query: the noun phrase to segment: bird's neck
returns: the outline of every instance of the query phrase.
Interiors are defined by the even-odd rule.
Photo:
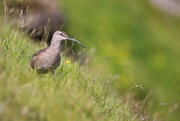
[[[61,42],[59,41],[55,43],[51,43],[50,48],[54,53],[59,54],[60,52],[60,46]]]

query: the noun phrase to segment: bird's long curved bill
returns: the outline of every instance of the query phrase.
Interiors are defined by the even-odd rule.
[[[85,48],[85,46],[81,43],[75,39],[74,38],[68,37],[68,40],[70,40],[77,43],[83,47]]]

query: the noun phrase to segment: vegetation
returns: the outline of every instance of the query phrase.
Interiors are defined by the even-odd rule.
[[[143,102],[146,106],[144,108],[147,112],[160,120],[175,120],[180,119],[179,115],[180,109],[180,99],[179,95],[180,89],[179,87],[180,83],[180,55],[179,41],[180,35],[179,33],[180,29],[180,25],[179,18],[162,13],[151,6],[148,1],[138,0],[133,1],[131,0],[93,0],[89,1],[73,0],[61,0],[62,4],[69,21],[67,31],[85,44],[90,53],[93,52],[93,58],[91,62],[92,70],[102,70],[103,75],[111,74],[113,79],[111,81],[120,95],[122,94],[136,83],[143,85],[143,90],[132,90],[137,93],[136,99]]]
[[[87,69],[88,63],[81,67],[79,66],[78,62],[72,62],[72,59],[66,58],[64,54],[62,54],[62,60],[61,67],[57,69],[56,79],[58,83],[54,83],[53,78],[51,74],[47,75],[39,76],[35,72],[31,70],[29,64],[30,58],[35,51],[43,47],[44,46],[36,43],[34,43],[24,36],[15,30],[11,30],[7,27],[2,29],[0,39],[0,56],[1,54],[0,63],[0,120],[2,121],[15,120],[13,121],[42,120],[58,121],[61,120],[67,121],[78,120],[76,121],[97,120],[103,120],[101,121],[110,120],[128,120],[135,121],[138,115],[128,106],[123,104],[122,100],[118,97],[117,99],[106,92],[103,85],[98,81],[98,78],[93,78],[93,76],[87,72],[90,71]]]
[[[72,61],[63,55],[62,65],[58,70],[57,77],[59,81],[58,85],[54,86],[51,76],[47,75],[39,77],[29,69],[29,59],[33,52],[44,46],[29,42],[29,40],[15,31],[3,28],[0,36],[1,40],[1,53],[3,56],[0,63],[0,80],[2,80],[0,86],[0,92],[2,92],[2,96],[0,96],[0,112],[7,111],[6,114],[10,115],[24,118],[24,120],[30,119],[49,120],[53,119],[76,120],[129,120],[179,120],[179,105],[180,100],[179,96],[180,88],[178,87],[180,83],[180,64],[179,32],[180,25],[179,18],[167,15],[152,8],[147,1],[141,0],[130,1],[126,0],[98,0],[85,1],[79,0],[61,0],[60,6],[65,10],[65,15],[68,21],[64,26],[65,31],[70,35],[83,43],[87,47],[86,52],[88,59],[84,66],[80,67],[78,63],[74,63],[66,64]],[[143,90],[133,88],[135,87],[141,87],[142,84]],[[147,113],[150,117],[143,116],[143,112]],[[134,106],[139,107],[134,109]]]

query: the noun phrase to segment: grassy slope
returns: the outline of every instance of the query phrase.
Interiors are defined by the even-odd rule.
[[[180,68],[179,64],[180,58],[179,37],[180,39],[179,28],[180,26],[179,19],[171,16],[166,15],[154,10],[146,1],[140,0],[131,1],[133,0],[93,0],[89,1],[73,0],[62,0],[63,4],[69,18],[68,31],[78,37],[79,40],[86,44],[90,52],[94,52],[94,61],[92,69],[103,71],[105,76],[107,75],[106,71],[117,77],[112,79],[114,86],[119,92],[121,94],[135,83],[139,83],[143,85],[144,90],[138,93],[138,99],[145,101],[149,101],[154,108],[151,113],[155,114],[156,116],[164,118],[164,120],[172,119],[179,119],[179,113],[180,109],[178,105],[180,101],[179,94],[180,90],[179,86],[180,82]],[[158,107],[164,102],[168,105]]]
[[[114,98],[108,94],[104,92],[104,86],[100,84],[98,79],[94,78],[90,75],[86,66],[88,67],[88,64],[83,67],[79,67],[78,63],[74,63],[70,62],[69,65],[66,61],[71,59],[68,59],[63,56],[61,67],[57,69],[56,77],[58,84],[54,83],[51,75],[38,76],[34,71],[30,70],[29,65],[30,58],[33,53],[43,47],[33,43],[27,38],[20,34],[15,30],[10,30],[9,27],[1,27],[0,38],[0,101],[0,120],[3,121],[13,120],[14,121],[40,120],[47,121],[58,121],[62,120],[67,121],[79,121],[102,120],[102,121],[109,120],[113,121],[118,120],[122,120],[123,121],[127,120],[136,121],[136,114],[131,113],[130,106],[124,105],[122,104],[121,99]]]
[[[66,26],[67,28],[66,32],[75,37],[86,45],[88,51],[93,54],[93,58],[90,58],[92,64],[89,66],[97,75],[101,74],[102,79],[99,80],[100,82],[108,78],[114,85],[120,95],[122,94],[135,83],[141,83],[144,89],[138,95],[138,99],[148,102],[148,106],[151,110],[151,105],[154,105],[155,109],[151,112],[156,117],[162,117],[162,120],[174,119],[179,119],[179,113],[180,109],[178,105],[180,101],[179,94],[180,91],[178,86],[180,78],[179,74],[180,70],[179,63],[180,59],[179,52],[179,27],[180,29],[179,19],[156,12],[143,0],[134,0],[136,1],[128,0],[93,0],[89,1],[75,0],[62,0],[64,7],[66,10],[69,22]],[[166,106],[162,106],[164,102],[168,102]],[[154,99],[158,102],[154,103]]]

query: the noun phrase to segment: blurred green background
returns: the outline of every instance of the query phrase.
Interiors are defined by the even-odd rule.
[[[89,69],[93,72],[95,76],[101,77],[106,82],[108,79],[120,96],[136,84],[141,84],[144,90],[137,90],[139,89],[132,90],[128,93],[136,93],[135,100],[142,102],[144,106],[144,111],[153,116],[162,118],[162,120],[176,120],[180,119],[179,111],[180,113],[180,87],[179,89],[180,81],[180,40],[179,42],[180,34],[179,35],[180,27],[180,21],[179,17],[172,16],[157,10],[150,5],[148,1],[140,0],[63,0],[59,1],[59,5],[63,8],[67,21],[64,26],[68,34],[80,41],[87,47],[87,55],[90,60]]]
[[[137,92],[136,100],[148,102],[147,107],[151,107],[151,114],[160,116],[166,119],[176,120],[180,118],[179,114],[180,110],[179,104],[180,100],[180,87],[179,89],[180,81],[180,40],[179,42],[180,34],[179,35],[180,27],[180,19],[157,10],[150,5],[148,1],[140,0],[84,0],[86,1],[78,0],[62,0],[61,5],[65,11],[68,22],[66,27],[68,32],[82,42],[87,46],[87,50],[90,56],[91,63],[90,67],[96,74],[105,78],[110,74],[112,78],[111,83],[118,92],[121,95],[136,83],[141,84],[144,89]],[[157,115],[156,112],[160,112]]]

